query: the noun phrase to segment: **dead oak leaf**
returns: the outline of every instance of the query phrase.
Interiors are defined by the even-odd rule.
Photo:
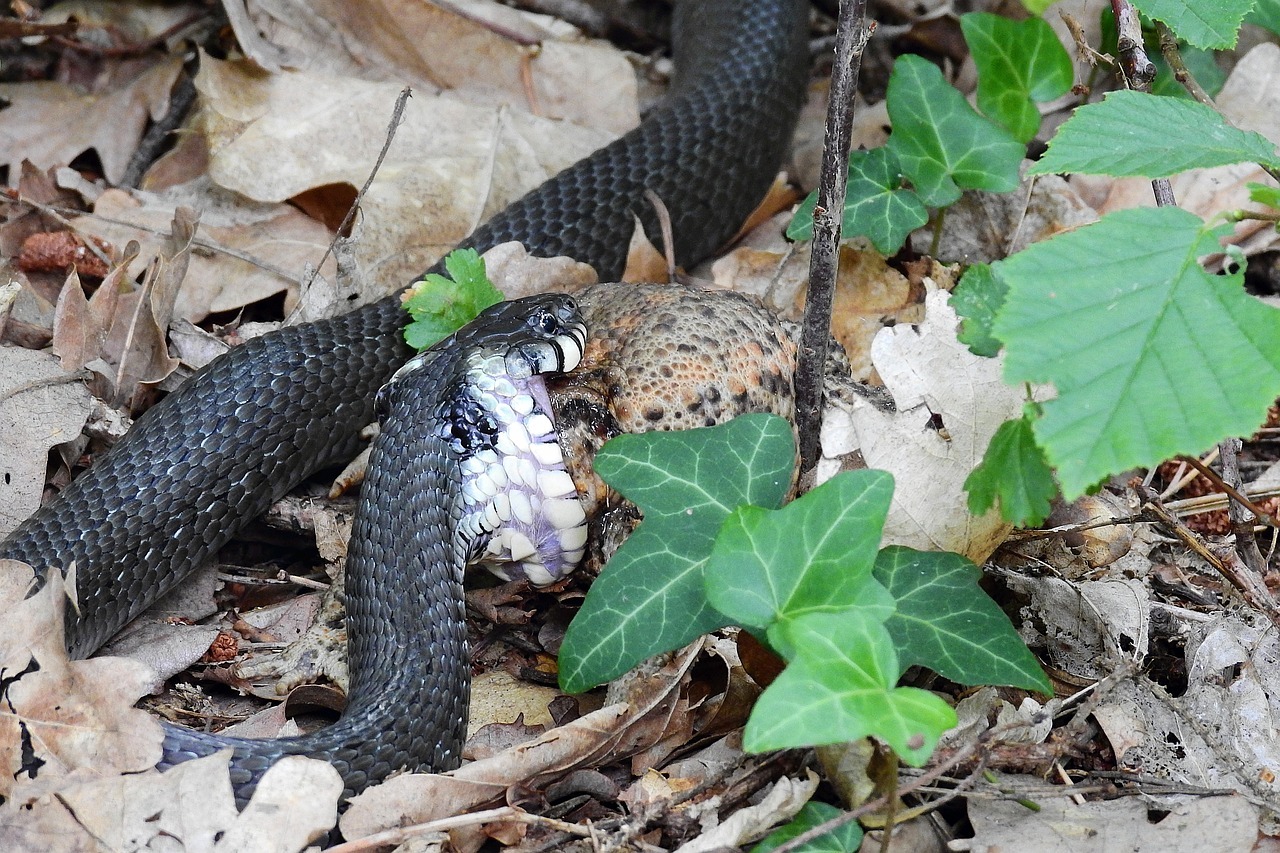
[[[9,165],[9,175],[18,176],[20,162],[26,158],[41,168],[65,165],[86,150],[93,149],[97,152],[108,181],[115,183],[120,180],[150,118],[159,119],[168,109],[170,91],[182,69],[182,57],[172,56],[156,64],[121,87],[105,92],[87,94],[63,83],[44,81],[0,85],[0,97],[11,102],[0,125],[0,164]]]
[[[156,677],[148,667],[119,657],[69,661],[65,650],[63,624],[66,602],[60,573],[55,573],[36,594],[24,597],[36,579],[31,567],[16,561],[0,561],[0,710],[0,798],[18,800],[47,793],[72,774],[106,776],[152,768],[161,757],[162,729],[147,713],[132,706],[137,699],[151,691]]]

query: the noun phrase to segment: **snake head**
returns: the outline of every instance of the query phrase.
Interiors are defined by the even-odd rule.
[[[586,326],[575,301],[566,296],[555,294],[543,294],[509,303],[520,306],[524,315],[521,328],[512,332],[505,358],[507,372],[513,378],[520,379],[539,374],[570,371],[578,365],[583,355],[587,336]]]

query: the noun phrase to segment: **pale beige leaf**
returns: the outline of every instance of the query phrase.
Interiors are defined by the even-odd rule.
[[[978,358],[954,338],[958,320],[943,291],[935,291],[926,298],[926,319],[918,326],[900,325],[882,330],[873,341],[871,357],[898,409],[890,414],[858,397],[849,405],[828,406],[822,430],[823,461],[819,463],[819,482],[841,469],[836,459],[859,448],[867,467],[890,471],[896,480],[894,498],[884,530],[884,542],[922,549],[958,551],[981,564],[1011,529],[994,510],[980,517],[969,516],[964,481],[984,455],[991,436],[1004,421],[1021,414],[1025,392],[1003,383],[1001,359]],[[946,432],[931,428],[931,418],[939,415]]]
[[[267,771],[243,813],[236,808],[228,774],[229,750],[202,759],[186,762],[164,773],[152,772],[77,784],[35,801],[26,815],[0,814],[0,832],[7,828],[27,830],[27,838],[37,840],[41,845],[25,849],[84,849],[103,850],[173,849],[214,853],[296,853],[322,837],[335,823],[337,799],[343,787],[339,775],[328,763],[296,756],[286,757]],[[73,829],[98,842],[97,846],[60,846],[77,836]],[[51,838],[48,834],[52,828],[63,829],[64,836]],[[74,824],[60,818],[63,813],[72,817]]]
[[[4,535],[36,510],[44,487],[48,448],[77,438],[90,411],[90,395],[78,378],[65,372],[51,353],[12,347],[0,347],[0,499],[0,536]]]
[[[636,73],[623,54],[607,42],[584,39],[571,27],[547,17],[522,13],[488,0],[453,3],[464,15],[441,6],[410,0],[252,0],[249,11],[273,49],[268,58],[284,54],[291,69],[374,81],[406,83],[425,94],[438,89],[452,90],[470,103],[509,107],[619,134],[638,122]]]
[[[471,106],[450,95],[417,94],[409,100],[388,156],[362,203],[356,230],[357,261],[366,278],[381,285],[388,292],[400,289],[484,220],[527,191],[611,139],[609,134],[510,110]],[[280,202],[312,188],[335,184],[363,185],[378,155],[400,86],[296,72],[265,76],[246,64],[220,62],[205,57],[196,83],[202,99],[202,127],[210,143],[210,175],[217,184],[259,201]]]
[[[1077,803],[1065,796],[1046,797],[1038,793],[1031,796],[1037,807],[1030,810],[1018,798],[1019,788],[1036,786],[1041,780],[1031,777],[1014,777],[1001,774],[996,783],[1006,796],[969,799],[967,810],[975,832],[967,847],[973,853],[998,853],[1015,850],[1043,853],[1104,853],[1121,850],[1213,851],[1217,853],[1246,853],[1257,848],[1259,821],[1256,807],[1240,797],[1124,797],[1106,801]],[[1169,812],[1154,821],[1152,811],[1158,809]]]
[[[4,578],[4,599],[0,603],[0,666],[7,674],[0,711],[0,760],[5,770],[0,776],[0,796],[16,799],[47,792],[76,771],[102,777],[152,768],[160,757],[163,734],[158,722],[132,704],[154,686],[155,675],[147,666],[117,657],[69,661],[63,643],[63,615],[66,605],[60,574],[29,599],[23,597],[35,577],[29,566],[13,561],[0,561],[0,573]]]

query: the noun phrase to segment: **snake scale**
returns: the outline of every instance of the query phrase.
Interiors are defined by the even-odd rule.
[[[77,564],[79,613],[67,612],[66,637],[70,653],[85,657],[227,543],[237,531],[311,473],[355,454],[359,430],[373,419],[375,394],[411,356],[399,332],[405,319],[395,296],[334,319],[288,327],[249,341],[216,360],[141,418],[124,440],[0,543],[0,557],[23,560],[38,570]],[[527,304],[497,308],[393,381],[379,399],[384,429],[374,453],[390,464],[371,471],[351,547],[347,596],[352,678],[348,708],[340,722],[314,735],[269,741],[234,740],[167,726],[162,767],[233,746],[232,779],[238,801],[245,803],[265,769],[285,754],[325,757],[341,772],[348,797],[397,769],[447,770],[458,764],[470,683],[455,532],[461,522],[459,473],[475,436],[472,428],[451,435],[433,426],[439,419],[410,415],[411,408],[457,398],[478,358],[532,373],[572,366],[577,310],[566,297],[535,297]],[[670,94],[636,129],[554,177],[498,214],[461,244],[483,251],[503,241],[520,241],[536,256],[569,256],[592,265],[605,281],[620,277],[636,217],[655,240],[661,231],[645,190],[655,192],[670,213],[676,260],[687,265],[708,255],[729,238],[763,195],[785,154],[808,76],[804,0],[688,0],[677,5],[673,29],[678,71]],[[491,414],[459,403],[440,417],[462,411],[481,417],[472,427],[492,432]],[[390,537],[388,520],[417,537],[410,547]],[[546,317],[545,328],[529,324],[529,316]],[[523,540],[508,537],[506,548],[523,547]]]

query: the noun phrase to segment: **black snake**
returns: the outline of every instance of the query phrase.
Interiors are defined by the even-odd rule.
[[[67,644],[72,655],[87,656],[197,566],[211,559],[236,532],[309,474],[356,453],[359,430],[373,418],[375,394],[410,356],[400,332],[405,319],[397,297],[390,297],[335,319],[281,329],[231,350],[146,414],[120,444],[0,543],[0,557],[23,560],[38,569],[77,563],[79,615],[67,614]],[[397,769],[446,770],[458,765],[469,683],[457,548],[466,499],[456,471],[467,454],[449,456],[454,438],[466,452],[475,436],[464,428],[452,438],[408,416],[409,401],[453,400],[451,414],[490,415],[460,397],[459,365],[478,355],[508,361],[533,334],[574,341],[575,308],[565,297],[535,298],[518,318],[501,307],[393,382],[381,398],[384,417],[380,456],[394,456],[402,470],[371,472],[350,551],[347,600],[352,672],[349,707],[340,722],[317,735],[271,741],[236,741],[167,726],[163,767],[233,744],[232,776],[238,799],[245,802],[265,768],[286,753],[328,758],[344,777],[347,797]],[[678,5],[674,27],[678,72],[671,94],[635,130],[556,176],[494,217],[462,243],[482,251],[503,241],[520,241],[536,256],[569,256],[594,266],[603,281],[620,277],[636,216],[655,239],[660,232],[646,189],[656,194],[670,213],[675,257],[683,264],[703,258],[727,240],[763,195],[783,158],[808,78],[804,0],[691,0]],[[420,540],[408,549],[371,521],[391,517]],[[527,324],[530,313],[553,318],[544,330]],[[555,360],[528,361],[536,370],[553,369]],[[504,548],[528,550],[508,533]],[[423,459],[452,458],[444,467]]]

